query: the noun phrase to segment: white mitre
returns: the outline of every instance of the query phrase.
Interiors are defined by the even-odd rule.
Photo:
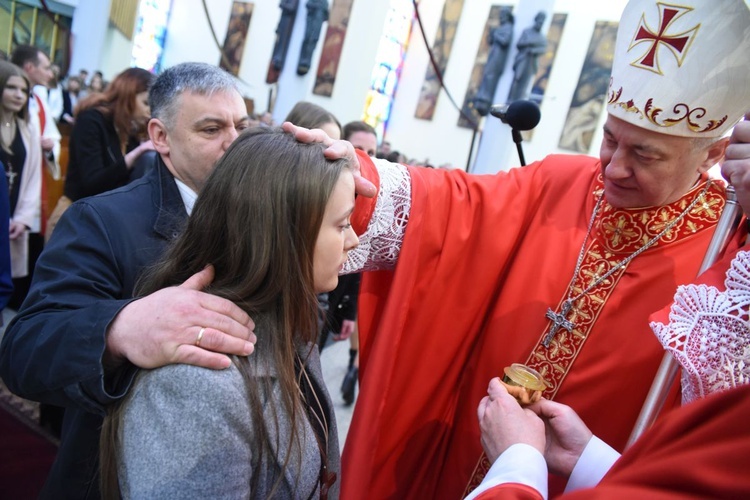
[[[750,11],[747,0],[682,0],[668,3],[651,0],[632,0],[627,4],[619,24],[608,97],[608,113],[642,128],[670,135],[688,137],[722,137],[750,108]]]
[[[669,324],[652,322],[651,327],[664,348],[672,354],[682,367],[682,390],[683,404],[715,392],[727,390],[750,382],[750,326],[748,322],[750,306],[750,252],[740,251],[732,261],[726,273],[725,291],[720,291],[716,287],[702,284],[678,287],[669,315]]]

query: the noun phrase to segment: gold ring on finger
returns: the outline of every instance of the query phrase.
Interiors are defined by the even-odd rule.
[[[205,327],[201,327],[198,333],[195,341],[195,345],[199,347],[203,337],[204,333],[206,329]]]

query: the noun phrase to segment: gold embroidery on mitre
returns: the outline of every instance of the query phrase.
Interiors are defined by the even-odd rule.
[[[645,241],[659,234],[665,227],[667,223],[677,217],[706,187],[705,179],[679,200],[667,206],[638,209],[617,209],[604,202],[594,228],[594,234],[579,271],[568,288],[572,288],[572,295],[567,288],[563,297],[557,305],[559,311],[566,297],[579,295],[586,287],[641,247]],[[550,343],[549,349],[541,345],[550,323],[544,328],[535,348],[530,355],[525,364],[539,372],[551,386],[542,395],[549,400],[554,398],[583,346],[612,292],[628,266],[623,266],[588,293],[577,300],[569,315],[575,326],[570,332],[561,328]],[[714,181],[704,195],[704,200],[699,202],[669,231],[653,244],[652,248],[671,244],[715,225],[725,204],[724,187],[719,183]],[[491,465],[483,452],[463,495],[467,495],[483,480]],[[603,191],[603,181],[600,174],[592,194],[597,200]]]
[[[718,118],[707,119],[700,122],[707,114],[707,110],[702,107],[691,108],[687,103],[677,103],[672,106],[672,115],[664,118],[664,109],[654,105],[654,98],[649,96],[642,110],[632,98],[626,101],[621,100],[624,88],[620,87],[617,91],[612,91],[612,79],[610,79],[610,89],[608,93],[608,104],[619,107],[628,112],[638,114],[656,126],[668,128],[685,121],[688,128],[695,133],[706,133],[719,128],[728,120],[728,115]]]

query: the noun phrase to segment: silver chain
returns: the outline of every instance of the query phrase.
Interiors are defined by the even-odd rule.
[[[553,326],[545,337],[543,343],[547,347],[558,329],[562,327],[571,332],[575,324],[565,319],[573,304],[609,277],[649,248],[668,232],[689,213],[699,200],[703,199],[711,184],[710,178],[700,194],[674,219],[667,224],[664,229],[633,253],[621,261],[600,277],[595,280],[580,293],[574,297],[570,298],[576,278],[580,271],[586,251],[586,245],[603,200],[604,192],[599,196],[589,223],[569,288],[568,296],[562,305],[560,314],[556,314],[549,308],[546,317],[553,321]]]

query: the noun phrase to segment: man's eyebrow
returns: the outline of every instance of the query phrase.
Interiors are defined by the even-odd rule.
[[[216,117],[206,117],[197,121],[194,125],[198,127],[210,124],[220,124],[225,123],[223,119]]]
[[[664,154],[664,150],[658,146],[649,144],[636,144],[632,146],[632,149],[642,153],[655,154],[660,155]],[[612,137],[614,138],[614,135],[610,129],[604,124],[603,131],[605,136]]]
[[[665,153],[662,149],[657,146],[650,145],[646,144],[639,144],[632,147],[637,151],[645,153],[655,154],[659,155]]]

